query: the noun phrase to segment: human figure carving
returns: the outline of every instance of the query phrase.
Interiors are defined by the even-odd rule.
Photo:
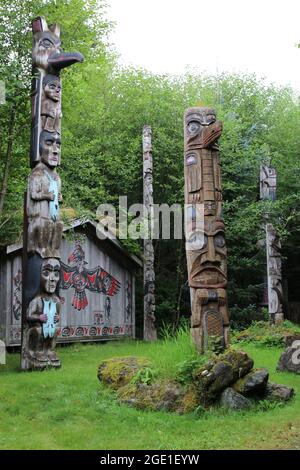
[[[41,162],[33,169],[29,178],[27,203],[28,229],[28,239],[27,252],[37,252],[42,258],[53,257],[60,257],[59,250],[63,228],[63,224],[59,219],[59,203],[62,202],[61,187],[61,180],[55,169],[60,162],[60,145],[61,143],[59,135],[43,131],[40,141]]]
[[[41,109],[41,115],[42,129],[46,131],[61,134],[61,119],[62,115],[61,110],[61,86],[59,77],[51,75],[46,75],[43,80],[43,93]]]
[[[57,259],[51,258],[44,260],[41,267],[40,280],[40,292],[30,301],[26,314],[26,320],[27,324],[24,337],[23,352],[23,369],[33,368],[38,369],[42,369],[49,366],[54,367],[60,367],[60,362],[55,353],[56,337],[56,325],[59,321],[61,310],[61,304],[57,295],[55,294],[60,275],[60,264]]]

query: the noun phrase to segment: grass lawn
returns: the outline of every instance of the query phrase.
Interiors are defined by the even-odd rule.
[[[175,365],[194,354],[187,337],[176,340],[167,340],[153,344],[131,341],[100,344],[76,345],[57,349],[63,365],[60,370],[52,370],[41,372],[19,372],[19,354],[8,354],[7,366],[0,366],[0,449],[89,449],[108,450],[119,449],[126,450],[151,449],[155,450],[210,449],[300,449],[300,375],[274,372],[281,350],[278,348],[268,348],[252,344],[248,344],[242,347],[255,361],[255,367],[268,367],[271,381],[295,387],[296,396],[288,405],[264,411],[233,412],[217,409],[200,417],[194,414],[180,415],[164,412],[145,412],[117,404],[111,391],[100,384],[97,378],[97,367],[101,360],[112,357],[135,355],[149,358],[162,376],[175,372]]]

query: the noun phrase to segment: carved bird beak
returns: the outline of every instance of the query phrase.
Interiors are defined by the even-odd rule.
[[[73,53],[57,52],[58,53],[51,54],[49,58],[48,57],[48,62],[56,71],[60,71],[60,70],[73,64],[79,62],[83,62],[84,58],[82,54],[77,52]]]

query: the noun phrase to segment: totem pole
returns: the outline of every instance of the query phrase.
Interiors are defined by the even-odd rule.
[[[276,194],[277,180],[276,169],[273,167],[265,165],[262,165],[260,169],[260,199],[263,200],[268,200],[275,201],[276,199]]]
[[[153,169],[152,154],[151,130],[150,126],[145,125],[143,129],[143,178],[144,190],[143,203],[146,210],[146,227],[147,235],[144,241],[144,340],[149,341],[155,341],[157,338],[157,333],[155,323],[155,283],[154,260],[154,250],[152,240],[153,204],[153,177],[152,173]]]
[[[184,163],[185,185],[186,227],[186,249],[188,273],[188,278],[190,289],[192,314],[191,321],[191,332],[192,338],[199,352],[203,352],[214,342],[221,350],[229,344],[229,314],[227,304],[227,255],[224,223],[222,219],[222,200],[219,149],[217,141],[222,132],[222,123],[216,120],[216,112],[210,108],[189,108],[185,113],[184,122],[185,146]],[[202,230],[197,229],[196,218],[198,213],[202,214]]]
[[[56,337],[56,324],[59,320],[61,309],[58,288],[60,273],[60,248],[63,226],[59,213],[59,206],[62,201],[60,178],[55,169],[60,165],[61,149],[61,93],[60,70],[84,59],[80,53],[66,53],[61,50],[59,25],[48,26],[45,18],[39,17],[32,22],[33,40],[32,122],[31,134],[30,163],[32,170],[28,180],[27,192],[25,196],[24,221],[23,266],[23,301],[21,367],[23,370],[34,369],[43,369],[47,367],[60,367],[60,361],[55,353]]]
[[[281,245],[279,237],[275,229],[271,223],[268,223],[269,213],[264,214],[266,233],[267,272],[268,300],[269,319],[271,323],[281,323],[283,320],[283,294],[281,268],[282,267],[281,252]],[[262,165],[260,169],[260,199],[274,201],[276,200],[276,189],[277,177],[275,168],[267,165]]]

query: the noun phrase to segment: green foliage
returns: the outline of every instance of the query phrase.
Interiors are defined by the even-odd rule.
[[[232,329],[237,330],[242,330],[250,326],[252,322],[263,321],[267,321],[269,316],[267,309],[263,309],[259,310],[255,304],[251,304],[246,307],[241,308],[237,305],[232,306],[230,309],[230,325]]]
[[[0,429],[0,449],[64,449],[68,450],[103,449],[178,449],[299,449],[300,421],[300,376],[288,373],[276,372],[276,367],[281,351],[276,348],[264,348],[251,343],[242,347],[255,361],[256,367],[267,367],[270,372],[270,381],[284,384],[294,388],[296,393],[295,398],[286,406],[263,405],[268,411],[249,410],[247,414],[240,412],[231,412],[218,408],[206,412],[199,416],[191,414],[179,416],[174,413],[145,411],[138,410],[118,403],[113,392],[98,381],[96,376],[99,363],[112,357],[136,356],[149,358],[162,377],[175,372],[174,364],[185,361],[190,356],[187,349],[187,338],[182,338],[181,343],[170,341],[159,341],[154,344],[130,341],[101,344],[79,344],[58,348],[58,353],[61,358],[63,366],[59,371],[48,370],[41,373],[19,373],[19,353],[8,354],[6,366],[0,366],[0,410],[1,414]],[[24,390],[26,390],[26,400],[24,400]]]
[[[137,372],[131,381],[132,384],[136,384],[141,383],[145,385],[150,385],[157,376],[157,372],[153,370],[153,369],[149,367],[145,367]]]
[[[222,337],[214,335],[210,335],[208,341],[208,350],[216,354],[221,354],[223,351],[224,353],[223,339]]]
[[[159,204],[183,203],[183,133],[182,116],[186,108],[201,103],[215,107],[224,124],[224,130],[220,141],[225,220],[228,251],[228,295],[234,327],[248,326],[247,318],[256,319],[255,306],[259,304],[265,267],[265,252],[260,240],[264,239],[261,215],[267,210],[282,239],[284,256],[300,257],[299,237],[300,223],[300,162],[299,158],[300,138],[300,109],[298,99],[292,89],[270,85],[252,75],[222,74],[217,76],[188,74],[177,77],[154,75],[142,69],[119,67],[116,54],[108,44],[107,36],[112,27],[106,19],[104,0],[23,0],[2,0],[0,10],[0,78],[5,81],[7,92],[6,104],[0,106],[0,124],[2,136],[0,144],[0,186],[4,181],[5,169],[8,168],[9,177],[0,224],[1,230],[0,245],[22,239],[23,195],[29,170],[28,162],[30,127],[31,34],[30,23],[33,17],[40,14],[45,16],[49,23],[57,22],[61,25],[63,46],[66,51],[81,51],[85,56],[85,62],[63,71],[62,167],[60,171],[63,183],[64,204],[80,215],[86,211],[94,213],[100,203],[113,202],[117,210],[118,195],[128,195],[128,204],[142,202],[142,154],[141,135],[144,124],[151,124],[153,135],[154,187],[154,201]],[[179,319],[190,315],[184,242],[172,239],[155,241],[156,290],[158,330],[164,321],[178,324]],[[258,189],[259,167],[263,161],[270,161],[278,170],[278,197],[275,203],[258,202]],[[10,122],[13,117],[13,140],[11,161],[6,166]],[[139,240],[128,240],[126,244],[129,250],[137,254],[142,252]]]
[[[199,405],[194,411],[193,413],[197,418],[201,418],[205,415],[206,411],[206,410],[203,406]]]
[[[275,347],[284,346],[285,337],[290,335],[299,334],[300,332],[300,327],[288,321],[284,321],[282,324],[274,325],[268,322],[264,321],[258,321],[252,323],[250,327],[244,330],[239,332],[237,331],[232,333],[232,342],[235,343],[243,342],[244,343],[256,343],[266,347]]]
[[[177,381],[183,384],[193,383],[193,373],[207,361],[207,356],[202,355],[194,359],[185,360],[177,365],[176,376],[175,376]]]
[[[285,403],[281,401],[274,401],[266,400],[267,399],[258,401],[256,407],[257,411],[268,412],[266,411],[275,410],[281,408],[285,406]]]

